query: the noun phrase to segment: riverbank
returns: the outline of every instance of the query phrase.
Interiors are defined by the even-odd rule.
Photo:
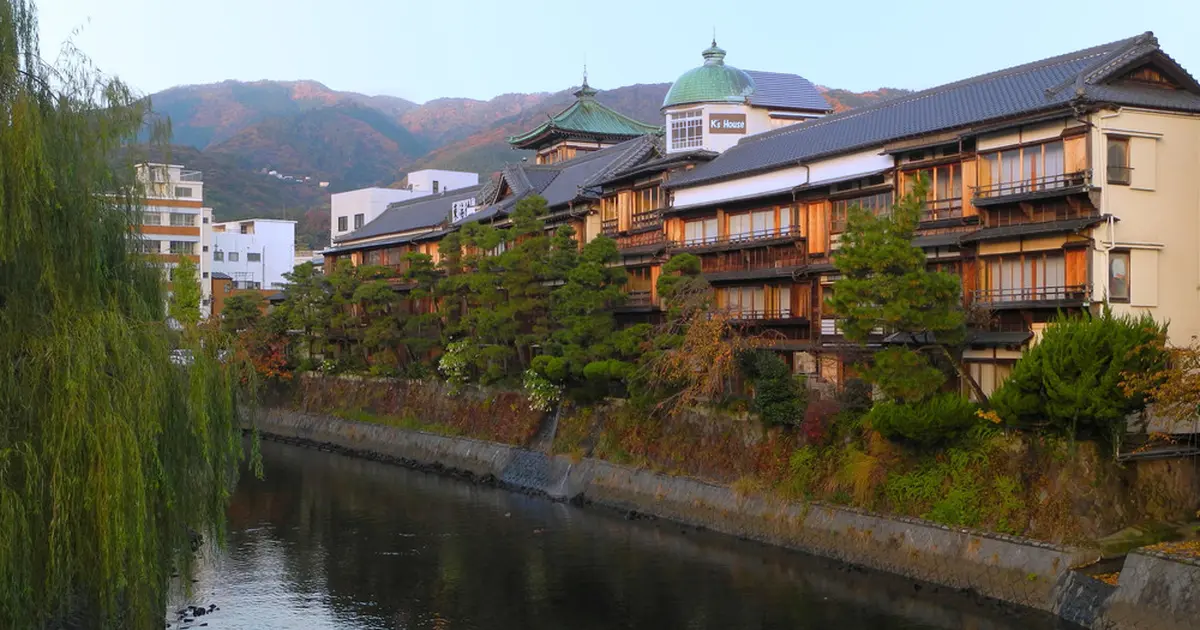
[[[918,580],[973,592],[990,598],[1056,614],[1088,628],[1191,629],[1200,614],[1200,563],[1157,552],[1132,552],[1115,587],[1072,570],[1100,559],[1097,551],[965,529],[947,527],[918,519],[890,517],[836,505],[784,501],[775,496],[588,458],[546,454],[504,444],[288,410],[277,408],[264,410],[258,428],[269,437],[500,485],[561,500],[584,502],[645,514],[824,556]]]

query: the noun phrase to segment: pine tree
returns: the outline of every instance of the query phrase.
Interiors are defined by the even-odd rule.
[[[963,367],[956,348],[965,338],[965,312],[959,279],[955,275],[927,270],[925,252],[912,244],[928,182],[921,181],[885,214],[877,215],[859,206],[849,208],[847,227],[841,238],[841,246],[834,256],[834,262],[842,277],[836,281],[827,305],[838,316],[845,339],[865,345],[874,330],[882,329],[886,334],[901,333],[904,341],[936,353],[954,367],[959,376],[970,384],[982,401],[983,393]],[[895,399],[914,401],[930,396],[945,380],[926,354],[905,347],[883,350],[867,376]]]
[[[256,291],[235,293],[225,300],[223,310],[221,314],[221,323],[222,329],[229,333],[236,333],[250,328],[261,319],[264,300],[261,294]]]

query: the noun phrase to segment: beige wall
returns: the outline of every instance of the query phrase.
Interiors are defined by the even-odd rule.
[[[1064,130],[1070,125],[1079,123],[1072,123],[1068,118],[1054,121],[1027,125],[1021,127],[983,136],[977,140],[977,151],[985,152],[992,149],[1011,146],[1023,143],[1029,143],[1061,136]]]
[[[1096,226],[1096,247],[1093,253],[1093,299],[1101,303],[1107,294],[1109,247],[1130,250],[1130,304],[1111,304],[1117,313],[1149,313],[1157,319],[1170,321],[1169,337],[1173,344],[1187,344],[1192,336],[1200,336],[1200,116],[1126,109],[1092,113],[1093,130],[1091,140],[1093,183],[1101,188],[1100,211],[1118,218],[1112,228]],[[1106,138],[1111,134],[1130,138],[1131,186],[1107,184]]]

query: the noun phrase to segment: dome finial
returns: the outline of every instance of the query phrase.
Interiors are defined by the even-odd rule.
[[[726,54],[726,51],[717,46],[715,36],[715,26],[714,29],[714,35],[712,45],[701,53],[704,60],[705,65],[724,65],[724,58]]]
[[[582,86],[573,94],[577,99],[592,98],[597,94],[597,90],[590,87],[588,83],[588,76],[586,60],[583,66]]]

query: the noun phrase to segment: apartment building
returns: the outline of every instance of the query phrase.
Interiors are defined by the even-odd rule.
[[[213,271],[228,275],[234,289],[277,290],[285,285],[284,274],[291,271],[295,264],[295,221],[267,219],[248,219],[212,224],[211,266]]]
[[[538,165],[512,164],[473,197],[473,208],[423,232],[426,249],[463,221],[502,221],[517,199],[536,193],[551,199],[548,228],[570,220],[583,242],[603,233],[616,239],[630,277],[624,319],[652,321],[660,310],[655,285],[664,260],[681,252],[696,254],[714,290],[715,304],[752,330],[771,331],[772,345],[797,371],[836,385],[845,382],[861,350],[843,340],[837,316],[825,305],[838,275],[833,262],[850,208],[857,205],[883,213],[922,176],[930,183],[915,244],[925,250],[930,267],[959,275],[973,326],[964,358],[985,392],[994,391],[1056,313],[1111,309],[1118,313],[1147,313],[1170,324],[1170,343],[1184,344],[1200,334],[1200,84],[1146,34],[981,75],[855,110],[830,115],[815,87],[796,75],[756,75],[729,67],[716,45],[704,52],[704,65],[681,76],[664,100],[665,133],[620,136],[611,117],[589,130],[564,113],[512,142],[539,152]],[[880,334],[878,344],[912,341]],[[595,95],[581,89],[574,105]],[[350,244],[337,255],[357,255]]]
[[[168,282],[172,281],[174,268],[182,257],[190,257],[197,265],[198,280],[202,290],[201,315],[205,317],[209,316],[211,301],[211,267],[208,253],[212,243],[211,223],[212,211],[203,204],[203,179],[201,171],[187,170],[181,165],[154,163],[145,163],[137,166],[137,176],[144,189],[146,204],[142,212],[142,224],[140,228],[142,252],[150,254],[163,266]]]

